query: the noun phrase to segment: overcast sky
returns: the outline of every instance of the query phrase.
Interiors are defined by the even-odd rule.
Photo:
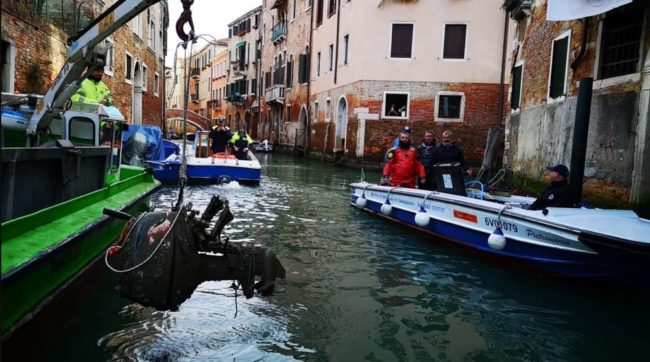
[[[262,4],[262,0],[195,0],[191,7],[194,26],[196,34],[209,34],[218,39],[227,37],[228,33],[228,29],[227,25],[244,14]],[[175,30],[176,23],[182,11],[182,4],[180,0],[168,0],[170,17],[168,33],[168,51],[166,64],[172,64],[175,49],[180,40]],[[204,43],[197,43],[198,48],[206,44]],[[185,25],[186,32],[189,32],[189,26]]]

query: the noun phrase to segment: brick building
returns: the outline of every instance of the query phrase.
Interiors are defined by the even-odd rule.
[[[650,116],[650,46],[649,5],[647,1],[636,0],[632,3],[597,15],[569,21],[547,21],[547,0],[516,0],[505,2],[516,23],[514,63],[510,93],[511,113],[507,116],[505,165],[525,177],[536,179],[542,175],[546,166],[560,162],[569,165],[572,157],[574,126],[580,79],[593,78],[593,90],[584,169],[584,195],[593,200],[619,204],[626,201],[650,208],[650,134],[648,127]]]
[[[115,105],[130,122],[136,124],[143,123],[161,125],[163,118],[163,79],[164,73],[163,32],[167,32],[163,25],[163,5],[157,4],[150,7],[114,33],[104,42],[108,47],[107,62],[103,80],[111,90]],[[65,63],[67,49],[66,42],[69,35],[62,30],[75,31],[83,25],[78,19],[75,23],[71,18],[61,17],[62,23],[54,22],[56,11],[61,12],[60,8],[52,7],[55,3],[46,1],[44,6],[48,8],[48,12],[28,4],[15,2],[2,2],[2,91],[22,93],[45,93]],[[79,13],[78,17],[85,19],[87,23],[111,6],[115,1],[94,0],[78,5]],[[62,2],[64,9],[73,7],[73,1],[66,0]]]

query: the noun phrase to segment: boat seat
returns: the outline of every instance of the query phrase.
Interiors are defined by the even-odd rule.
[[[237,158],[232,154],[230,154],[223,152],[217,152],[219,153],[214,153],[212,156],[212,158],[217,159],[233,159]]]

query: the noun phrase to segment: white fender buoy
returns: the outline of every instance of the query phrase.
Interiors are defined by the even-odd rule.
[[[419,211],[415,213],[415,222],[418,226],[422,227],[426,227],[429,223],[430,222],[430,218],[428,214],[424,209],[422,206]]]
[[[389,216],[392,212],[392,206],[388,200],[387,201],[387,202],[382,205],[380,210],[383,215]]]
[[[504,248],[506,244],[506,239],[501,229],[500,228],[496,228],[490,235],[488,239],[488,245],[492,248],[496,250],[500,250]]]
[[[360,208],[365,208],[365,207],[367,204],[367,198],[366,200],[365,195],[362,194],[361,196],[357,198],[356,202],[356,206]]]

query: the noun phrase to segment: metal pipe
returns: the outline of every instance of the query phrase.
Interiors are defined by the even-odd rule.
[[[503,118],[504,114],[504,101],[505,71],[507,52],[507,41],[509,25],[509,12],[507,7],[504,12],[504,31],[502,47],[502,52],[501,67],[500,78],[499,101],[499,114],[497,123],[498,127],[502,127]],[[517,60],[514,58],[513,62]]]
[[[576,108],[575,125],[574,124],[570,169],[570,180],[569,184],[572,192],[575,198],[575,203],[579,203],[582,199],[582,189],[584,174],[590,115],[593,85],[593,78],[584,78],[579,81],[579,90]]]
[[[335,48],[334,70],[334,84],[337,84],[337,76],[339,48],[340,25],[340,16],[341,10],[340,8],[341,4],[340,0],[338,0],[337,3],[337,12],[336,33]]]

